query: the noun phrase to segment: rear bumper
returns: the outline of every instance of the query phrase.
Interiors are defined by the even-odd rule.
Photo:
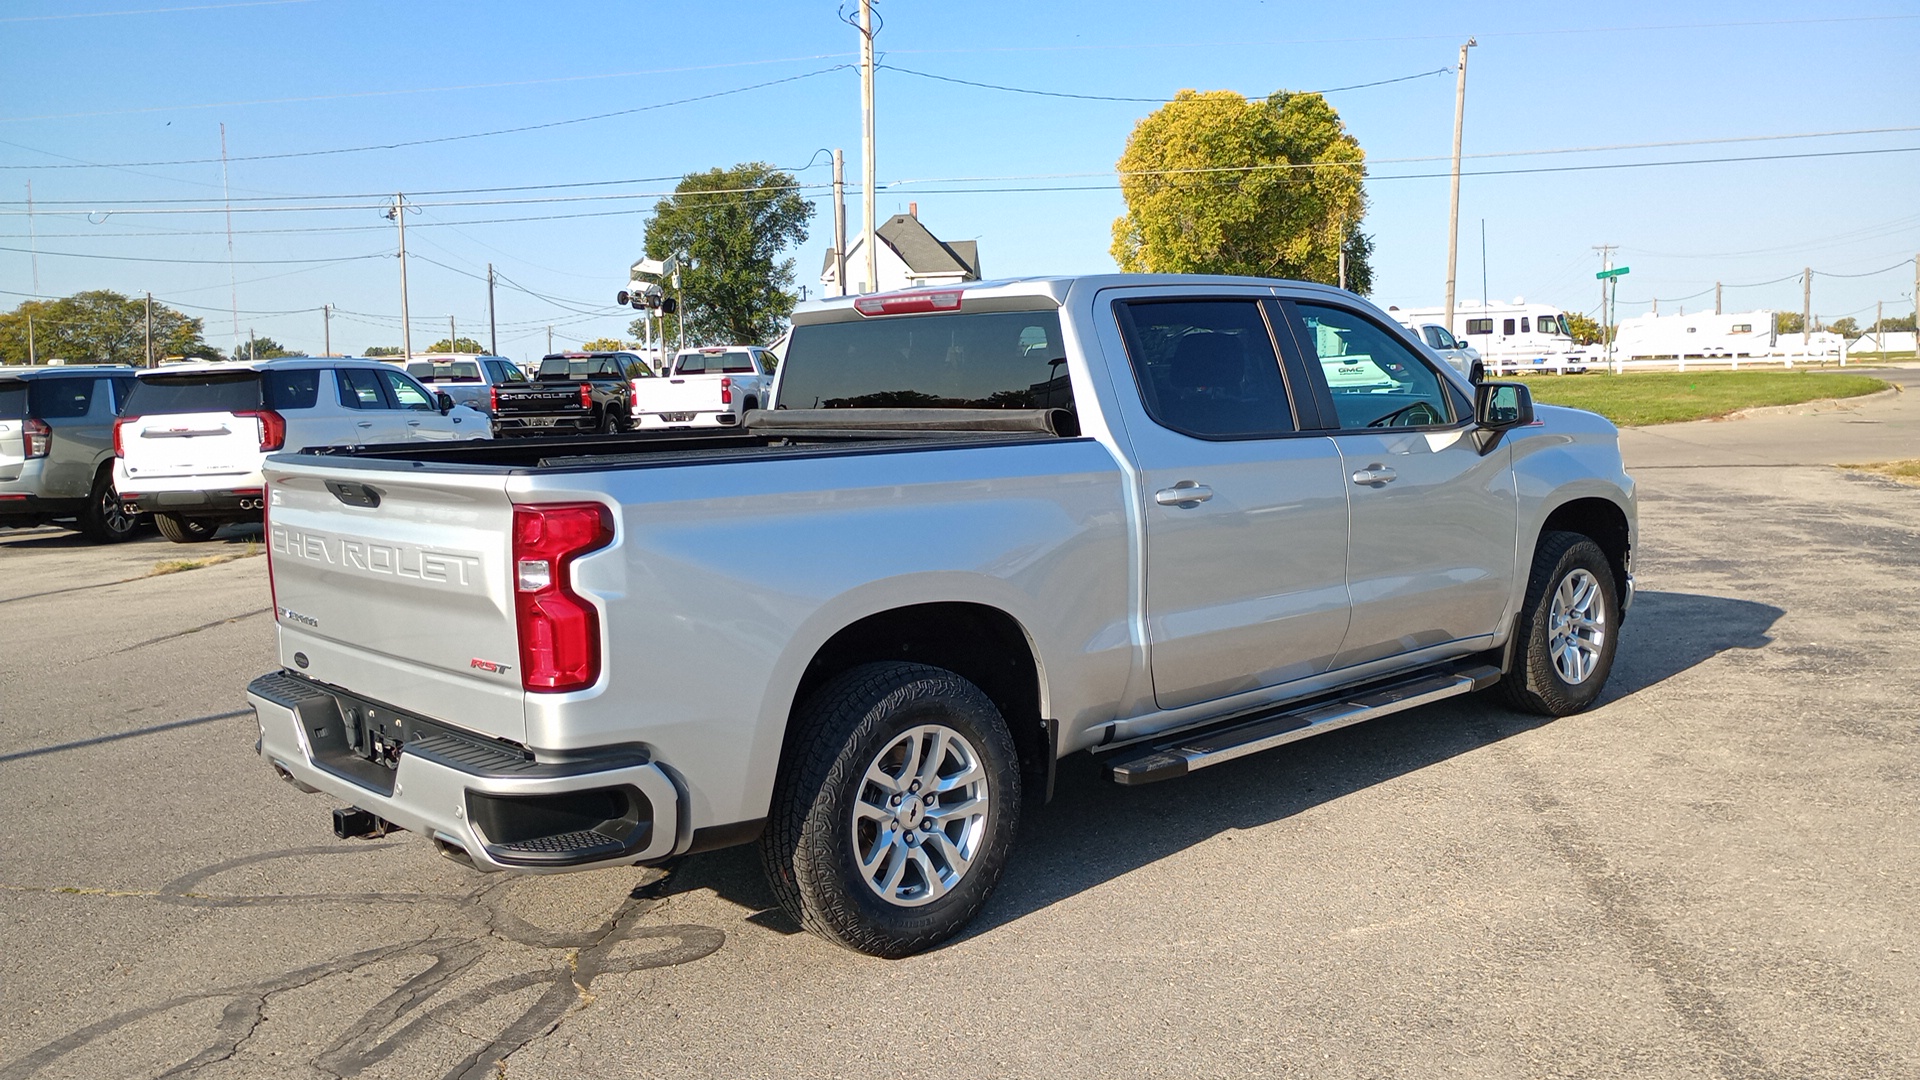
[[[635,413],[635,428],[672,428],[713,426],[718,427],[739,426],[740,415],[730,411],[709,411],[705,412],[657,413]]]
[[[636,749],[594,759],[561,763],[532,760],[509,744],[465,734],[443,725],[388,709],[382,719],[414,724],[392,769],[366,760],[347,746],[348,727],[341,706],[357,707],[321,684],[288,672],[278,672],[255,679],[246,692],[259,720],[261,754],[283,777],[330,795],[459,852],[480,869],[551,873],[642,863],[667,857],[676,845],[682,799],[668,773]]]
[[[496,437],[529,436],[544,436],[598,431],[598,421],[592,413],[582,413],[549,417],[527,416],[493,415],[494,433]]]
[[[257,486],[252,488],[179,491],[146,491],[122,494],[123,507],[130,513],[178,513],[190,516],[226,520],[261,520],[264,490]]]

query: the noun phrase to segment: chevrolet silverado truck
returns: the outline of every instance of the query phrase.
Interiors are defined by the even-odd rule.
[[[1119,784],[1158,782],[1406,708],[1490,688],[1504,706],[1558,716],[1590,706],[1607,680],[1630,597],[1636,506],[1612,424],[1587,412],[1533,405],[1524,385],[1465,381],[1374,305],[1333,287],[1248,278],[1120,275],[1011,281],[835,299],[800,306],[769,408],[736,429],[278,454],[268,464],[269,555],[281,668],[249,685],[263,758],[283,778],[336,799],[335,832],[345,837],[408,829],[475,868],[540,873],[652,863],[715,847],[757,842],[774,894],[799,923],[842,946],[900,957],[949,939],[980,911],[1001,874],[1023,804],[1048,799],[1058,758],[1089,751]]]
[[[531,382],[492,386],[488,399],[497,437],[536,436],[576,432],[610,434],[633,427],[634,381],[653,377],[651,371],[636,354],[620,352],[550,354],[542,359]]]
[[[738,426],[746,414],[770,399],[772,376],[767,350],[757,346],[710,346],[679,351],[667,376],[633,383],[635,427]]]

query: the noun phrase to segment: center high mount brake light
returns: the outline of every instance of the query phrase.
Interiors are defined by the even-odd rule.
[[[920,313],[957,312],[961,307],[962,290],[940,290],[884,294],[861,297],[855,300],[854,307],[862,316],[876,316]]]

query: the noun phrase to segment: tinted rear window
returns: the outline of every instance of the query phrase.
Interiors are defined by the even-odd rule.
[[[32,415],[44,419],[71,419],[83,417],[89,412],[97,380],[90,377],[37,379],[29,383],[29,409]]]
[[[0,420],[16,420],[25,418],[26,412],[27,391],[24,383],[17,382],[0,383]]]
[[[248,370],[232,372],[204,372],[188,374],[141,377],[128,403],[126,415],[142,415],[259,410],[263,404],[260,378],[257,372]]]
[[[424,363],[411,363],[406,367],[409,374],[424,383],[474,383],[483,381],[479,364],[467,361],[458,361],[444,364]]]
[[[779,405],[794,408],[1073,408],[1057,310],[911,316],[795,327],[785,359]]]
[[[540,379],[583,379],[597,376],[606,377],[621,377],[621,367],[617,360],[603,357],[599,358],[589,357],[583,358],[549,357],[542,360],[536,376]]]
[[[278,411],[282,410],[311,408],[316,405],[321,374],[321,368],[270,371],[263,374],[265,407]]]
[[[747,374],[756,372],[751,355],[747,350],[728,350],[721,352],[703,352],[682,354],[677,361],[676,374],[736,373]]]

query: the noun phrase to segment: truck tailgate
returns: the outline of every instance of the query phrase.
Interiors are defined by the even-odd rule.
[[[133,480],[186,476],[246,475],[254,471],[260,461],[261,423],[254,416],[220,412],[147,415],[124,420],[122,444],[126,452],[126,473]]]
[[[267,465],[269,554],[283,666],[393,707],[496,737],[524,742],[525,722],[514,601],[509,575],[512,514],[505,476],[436,473],[427,481],[398,471],[277,462]]]

